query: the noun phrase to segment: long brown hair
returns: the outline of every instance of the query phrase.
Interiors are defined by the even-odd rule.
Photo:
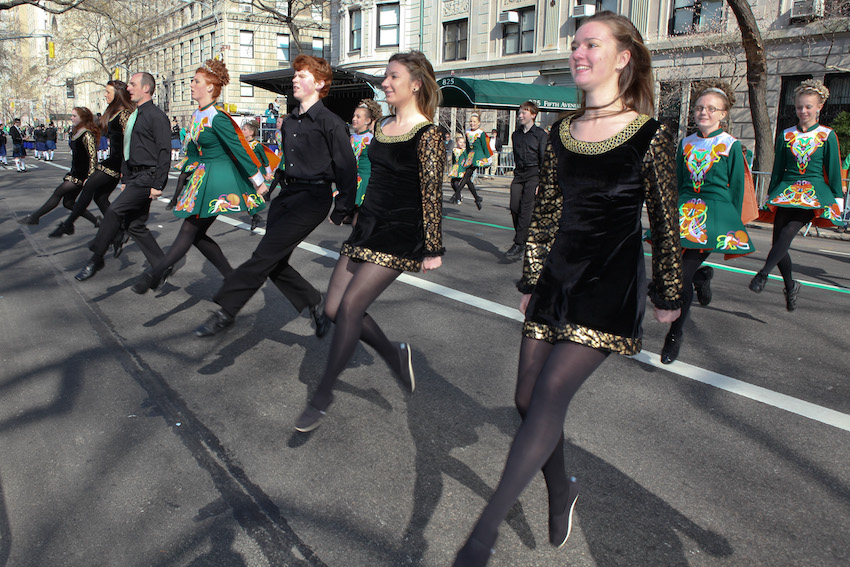
[[[112,102],[107,106],[100,119],[100,131],[107,131],[109,121],[122,110],[126,109],[131,111],[135,109],[135,105],[131,101],[130,96],[127,90],[127,85],[123,81],[117,80],[109,80],[106,85],[112,87],[115,95]]]
[[[605,24],[609,29],[617,44],[619,51],[630,51],[630,61],[620,73],[618,81],[619,89],[618,98],[622,100],[624,107],[639,113],[652,116],[654,112],[654,84],[650,52],[645,45],[641,34],[628,18],[606,10],[599,12],[583,20],[582,26],[592,22],[599,22]],[[583,114],[586,109],[584,93],[582,93],[580,109],[577,114]]]
[[[77,126],[73,128],[71,134],[73,138],[81,129],[87,129],[93,134],[96,140],[98,140],[100,136],[100,129],[96,124],[92,112],[86,107],[74,107],[73,110],[77,113],[80,118],[80,121]]]
[[[421,51],[413,50],[407,52],[397,53],[390,57],[389,62],[398,62],[404,65],[410,74],[411,81],[420,81],[422,87],[415,93],[417,107],[420,112],[429,119],[433,118],[442,98],[441,93],[438,87],[432,65]]]

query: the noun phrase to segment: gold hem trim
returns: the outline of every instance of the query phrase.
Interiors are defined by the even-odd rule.
[[[642,347],[641,339],[624,337],[588,328],[580,325],[568,324],[564,327],[554,327],[536,322],[526,321],[523,326],[523,336],[539,340],[544,340],[553,344],[558,341],[569,341],[596,349],[606,350],[625,355],[633,355],[639,353]]]
[[[378,265],[401,271],[420,272],[422,263],[421,261],[402,258],[386,253],[373,251],[362,247],[351,245],[346,243],[341,246],[340,254],[347,256],[355,260],[366,261]]]
[[[424,121],[414,126],[408,133],[395,136],[391,136],[383,134],[380,125],[376,127],[376,131],[374,135],[375,139],[376,139],[383,143],[395,143],[407,141],[411,139],[423,128],[432,124],[430,121]]]
[[[106,167],[101,164],[97,164],[95,169],[104,173],[114,178],[120,178],[120,173]]]

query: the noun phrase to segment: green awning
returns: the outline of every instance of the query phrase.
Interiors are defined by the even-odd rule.
[[[443,96],[442,106],[447,107],[472,108],[505,108],[516,109],[524,102],[530,100],[536,103],[541,111],[554,111],[573,110],[578,108],[579,90],[574,88],[557,87],[541,85],[516,83],[503,81],[480,80],[455,77],[447,77],[439,80],[438,84]]]

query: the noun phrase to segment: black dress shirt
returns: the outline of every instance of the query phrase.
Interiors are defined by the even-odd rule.
[[[512,135],[512,143],[516,169],[535,169],[539,170],[542,166],[547,140],[547,134],[543,129],[533,124],[527,133],[521,125]]]
[[[154,105],[151,100],[137,107],[137,115],[132,131],[129,149],[129,158],[122,167],[122,172],[127,177],[134,168],[146,167],[155,168],[153,188],[161,191],[166,186],[171,160],[171,132],[170,123],[167,115]]]
[[[47,141],[57,142],[57,132],[55,127],[49,127],[45,129],[45,136]]]
[[[283,148],[283,158],[285,165],[285,178],[315,182],[324,181],[328,183],[335,182],[339,193],[336,197],[336,210],[349,211],[353,209],[356,192],[356,162],[350,145],[348,128],[342,119],[326,108],[320,100],[302,114],[298,106],[284,121],[282,126]]]
[[[23,144],[23,133],[19,127],[13,125],[10,129],[9,132],[13,144]]]

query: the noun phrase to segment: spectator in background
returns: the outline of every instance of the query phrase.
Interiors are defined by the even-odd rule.
[[[501,152],[503,145],[496,129],[492,129],[489,141],[490,149],[492,153],[489,170],[491,176],[495,177],[499,162],[499,152]]]
[[[273,143],[275,140],[275,134],[278,116],[278,112],[273,103],[269,103],[268,107],[264,113],[265,119],[265,125],[263,129],[263,141],[266,143]]]

